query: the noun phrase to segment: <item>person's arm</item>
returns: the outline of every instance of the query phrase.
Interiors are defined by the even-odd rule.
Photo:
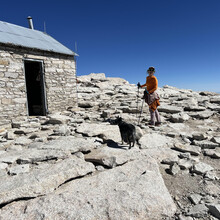
[[[152,80],[153,88],[149,91],[148,91],[150,94],[157,90],[158,86],[158,81],[156,77]]]
[[[141,88],[146,87],[146,83],[142,85],[141,84]]]
[[[147,83],[147,77],[146,79],[146,83],[142,85],[141,84],[141,88],[146,87]]]

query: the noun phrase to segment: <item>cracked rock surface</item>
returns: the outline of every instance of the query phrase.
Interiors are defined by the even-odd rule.
[[[144,219],[160,219],[161,216],[170,216],[174,214],[176,209],[175,205],[169,193],[166,188],[156,163],[151,157],[146,157],[145,160],[138,160],[130,162],[121,167],[117,167],[107,172],[102,172],[94,174],[94,175],[72,181],[59,188],[55,193],[51,193],[45,196],[26,202],[17,202],[2,209],[1,216],[12,218],[14,217],[26,219],[37,219],[41,216],[52,219],[59,219],[62,212],[62,216],[71,219]]]
[[[47,116],[32,117],[28,118],[24,117],[13,119],[11,125],[0,128],[0,220],[11,219],[33,220],[38,219],[74,219],[83,220],[98,219],[125,220],[213,220],[220,219],[220,95],[215,93],[207,92],[197,92],[166,86],[158,89],[161,105],[158,109],[162,120],[162,126],[148,127],[150,117],[148,108],[145,103],[139,126],[137,124],[140,114],[142,91],[137,97],[137,87],[120,78],[110,78],[101,73],[78,77],[78,107],[68,106],[66,111],[54,113]],[[108,119],[114,119],[120,115],[126,122],[135,124],[140,144],[128,150],[128,144],[122,143],[118,126],[109,124]],[[139,103],[137,110],[137,99]]]

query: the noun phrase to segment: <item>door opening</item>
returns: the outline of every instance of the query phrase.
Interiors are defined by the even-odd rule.
[[[25,69],[26,89],[28,105],[28,110],[29,116],[45,116],[46,114],[46,100],[44,88],[44,81],[43,64],[42,62],[26,60],[24,62]]]

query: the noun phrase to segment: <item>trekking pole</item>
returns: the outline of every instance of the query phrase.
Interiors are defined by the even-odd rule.
[[[141,110],[138,122],[138,126],[139,125],[141,116],[143,111],[143,107],[145,100],[144,98],[143,100]]]
[[[76,103],[78,109],[78,87],[77,83],[78,85],[77,74],[77,61],[76,57],[77,56],[79,56],[77,55],[76,56],[75,57],[74,55],[75,65],[75,71],[76,85]],[[77,53],[77,43],[75,40],[75,52]]]
[[[138,117],[138,105],[139,93],[139,86],[138,88],[137,101],[136,116],[137,119]]]

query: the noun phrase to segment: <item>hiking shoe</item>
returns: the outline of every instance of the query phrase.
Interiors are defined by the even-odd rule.
[[[157,122],[156,121],[155,126],[159,126],[163,123],[160,122]]]
[[[154,127],[155,125],[152,123],[148,123],[149,128],[150,127]]]

